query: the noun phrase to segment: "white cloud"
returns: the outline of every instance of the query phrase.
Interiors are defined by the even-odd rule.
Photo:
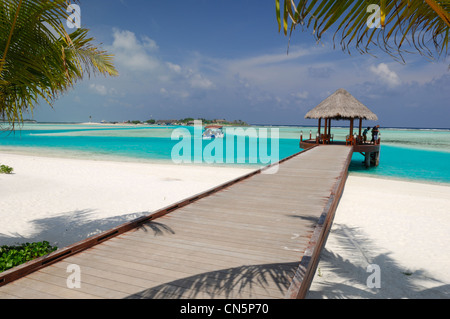
[[[112,46],[111,51],[115,56],[115,62],[131,71],[148,71],[155,70],[160,65],[160,61],[155,57],[150,54],[150,52],[159,49],[155,41],[146,36],[142,37],[141,40],[136,37],[135,33],[129,31],[114,29],[113,34],[114,40]]]
[[[108,89],[105,85],[99,84],[90,84],[89,89],[90,87],[90,90],[99,95],[104,96],[108,95],[111,96],[121,96],[115,88],[110,88]]]
[[[179,66],[179,65],[168,62],[166,64],[168,68],[172,71],[176,73],[181,73],[181,66]]]
[[[307,99],[309,97],[309,93],[308,91],[304,91],[302,92],[292,93],[291,96],[297,99]]]
[[[213,82],[198,72],[190,68],[184,68],[179,65],[170,62],[166,62],[166,66],[172,73],[172,78],[167,75],[163,76],[164,81],[170,81],[168,80],[184,82],[192,88],[201,89],[209,89],[214,87]]]
[[[401,84],[401,81],[399,77],[396,72],[392,71],[388,66],[388,65],[384,63],[381,63],[377,66],[373,66],[373,64],[370,68],[370,71],[376,75],[390,86],[393,87],[397,86]]]
[[[273,64],[277,64],[295,60],[301,57],[309,55],[312,53],[312,50],[296,49],[288,53],[265,54],[261,55],[243,59],[239,60],[234,63],[237,67],[244,67],[242,66],[248,67],[265,66]]]
[[[155,41],[147,36],[143,36],[142,38],[143,46],[148,49],[152,51],[156,51],[160,48],[159,47]]]
[[[189,81],[192,88],[207,89],[209,89],[213,87],[214,86],[212,82],[208,79],[197,73],[189,77]]]
[[[96,84],[91,84],[89,88],[98,94],[104,96],[108,94],[108,90],[104,85]]]
[[[123,31],[116,29],[115,29],[113,33],[114,40],[113,43],[113,47],[117,49],[132,50],[140,46],[136,37],[134,33],[129,31]]]

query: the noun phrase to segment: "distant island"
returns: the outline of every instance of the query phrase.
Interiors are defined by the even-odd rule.
[[[197,119],[191,118],[183,118],[185,119],[171,120],[158,120],[152,119],[145,121],[133,120],[129,120],[121,123],[117,122],[108,122],[114,124],[133,124],[137,125],[142,124],[171,126],[175,125],[176,126],[185,126],[194,125],[194,121]],[[223,119],[215,119],[211,120],[200,118],[196,120],[201,120],[203,124],[208,125],[212,125],[235,126],[250,126],[245,121],[239,120],[230,121]],[[108,123],[103,121],[102,123]]]
[[[70,124],[116,124],[141,125],[150,125],[173,126],[187,126],[194,125],[195,121],[198,120],[202,121],[202,124],[207,125],[239,126],[250,126],[249,124],[241,120],[230,121],[223,119],[214,119],[212,120],[201,118],[196,119],[192,118],[183,118],[185,119],[171,120],[158,120],[152,119],[144,121],[136,120],[129,120],[121,122],[117,121],[102,121],[98,123],[93,121],[78,123],[74,122]],[[39,123],[38,121],[30,119],[25,119],[21,121],[17,121],[14,123],[21,124],[34,124]],[[0,124],[10,124],[5,120],[0,118]],[[42,122],[41,122],[47,124],[51,122]],[[57,124],[52,122],[50,123]],[[92,118],[89,119],[92,120]]]
[[[19,120],[13,122],[15,123],[37,123],[37,121],[36,120],[28,119],[22,119],[24,120]],[[0,123],[5,124],[9,124],[10,122],[5,119],[0,119]]]

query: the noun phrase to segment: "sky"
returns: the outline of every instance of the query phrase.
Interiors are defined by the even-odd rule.
[[[45,103],[37,105],[31,117],[40,122],[69,122],[147,120],[167,120],[191,117],[195,118],[241,120],[251,124],[294,125],[316,125],[316,121],[304,119],[305,114],[338,89],[344,88],[379,116],[379,122],[367,122],[368,126],[378,124],[385,127],[450,128],[450,59],[430,60],[418,54],[405,54],[406,63],[401,63],[385,53],[374,51],[374,55],[362,54],[351,48],[351,54],[341,50],[339,44],[332,41],[333,31],[326,32],[321,42],[317,43],[310,29],[294,31],[289,44],[289,38],[278,32],[275,10],[275,0],[179,0],[167,1],[145,0],[81,0],[81,26],[88,28],[97,45],[114,55],[114,63],[119,73],[117,77],[94,76],[78,82],[73,89],[61,96],[52,107]]]

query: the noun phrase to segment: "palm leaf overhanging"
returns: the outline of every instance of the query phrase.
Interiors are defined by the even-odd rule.
[[[305,0],[299,0],[297,5],[294,0],[284,0],[284,7],[280,7],[280,0],[276,0],[276,11],[279,30],[283,29],[285,35],[291,35],[297,25],[308,28],[312,27],[315,38],[319,41],[325,32],[333,27],[335,31],[333,39],[336,44],[336,38],[340,39],[340,44],[343,50],[350,52],[350,48],[354,46],[361,53],[368,53],[373,46],[377,46],[394,57],[400,57],[403,61],[402,52],[411,52],[404,46],[411,48],[415,51],[432,58],[446,57],[448,53],[450,20],[450,0],[444,0]],[[381,9],[381,28],[369,28],[367,22],[371,14],[367,9],[370,4],[378,5]]]
[[[10,123],[23,120],[23,112],[32,112],[35,105],[42,99],[52,105],[59,95],[69,89],[86,74],[117,75],[112,56],[92,45],[93,38],[88,38],[88,29],[80,28],[69,34],[63,25],[69,16],[67,11],[68,1],[64,0],[0,0],[0,116]]]

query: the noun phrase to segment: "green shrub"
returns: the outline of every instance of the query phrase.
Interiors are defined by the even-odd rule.
[[[11,174],[13,172],[13,168],[5,165],[0,165],[0,174]]]
[[[2,272],[27,262],[32,260],[46,255],[56,250],[58,247],[53,247],[46,241],[42,241],[44,242],[28,243],[17,246],[0,246],[0,272]]]

